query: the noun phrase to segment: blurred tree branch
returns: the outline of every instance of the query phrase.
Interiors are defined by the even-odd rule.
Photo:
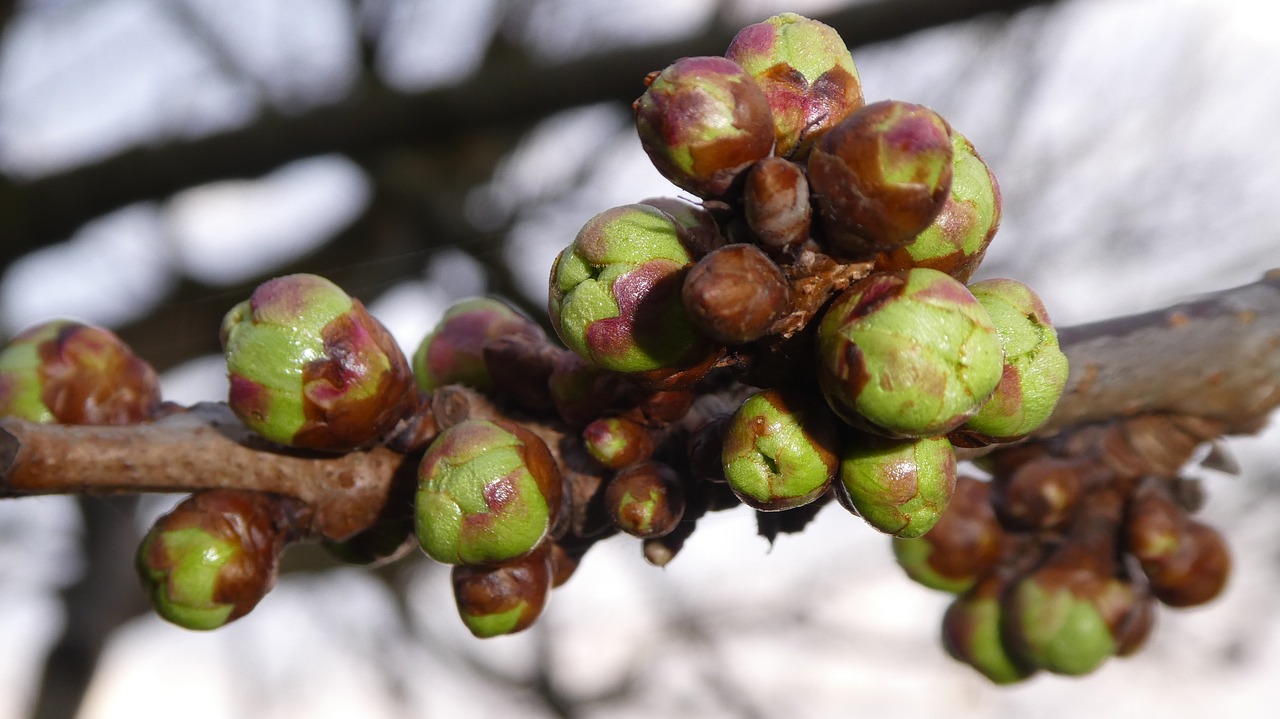
[[[519,51],[492,53],[485,65],[464,83],[413,94],[397,93],[367,69],[344,100],[293,115],[268,107],[248,126],[193,139],[131,149],[95,163],[27,181],[0,177],[0,266],[41,245],[63,239],[88,220],[134,202],[165,198],[184,188],[219,179],[256,176],[297,158],[334,152],[356,155],[403,143],[449,147],[467,135],[524,126],[564,108],[606,101],[630,102],[640,93],[642,76],[679,56],[721,53],[737,29],[721,23],[695,37],[646,47],[619,49],[557,65],[541,65]],[[1012,12],[1046,0],[881,0],[856,5],[820,18],[837,28],[850,46],[885,40],[915,31],[992,12]]]

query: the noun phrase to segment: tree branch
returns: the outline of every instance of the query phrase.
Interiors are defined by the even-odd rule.
[[[254,436],[221,404],[204,404],[172,414],[152,424],[108,427],[42,425],[11,418],[0,419],[0,497],[42,494],[145,492],[187,492],[200,489],[231,488],[278,493],[300,498],[314,509],[312,532],[331,538],[344,538],[372,525],[400,483],[413,481],[415,457],[383,447],[336,456],[291,452]],[[1043,434],[1059,433],[1104,421],[1160,413],[1184,415],[1220,424],[1228,434],[1256,432],[1280,401],[1280,272],[1272,272],[1257,282],[1166,309],[1062,330],[1063,349],[1073,366],[1065,393]],[[433,410],[442,428],[471,416],[489,417],[499,411],[475,392],[451,387],[434,399]],[[544,427],[542,432],[554,446],[559,435]]]

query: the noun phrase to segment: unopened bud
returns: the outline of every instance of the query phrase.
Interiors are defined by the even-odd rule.
[[[841,459],[836,497],[875,529],[897,537],[912,538],[923,536],[935,526],[950,503],[956,484],[956,459],[953,447],[944,437],[932,437],[913,440],[892,440],[866,435],[847,444]]]
[[[683,302],[689,316],[702,334],[718,342],[729,344],[746,343],[764,336],[788,305],[789,289],[780,269],[758,247],[742,244],[731,244],[712,252],[694,265],[686,277],[682,290]]]
[[[746,504],[761,511],[777,511],[805,505],[815,500],[826,491],[835,475],[837,467],[837,439],[833,419],[825,407],[797,394],[770,389],[757,393],[746,400],[729,420],[724,432],[722,456],[724,475],[731,489]]]
[[[605,506],[615,525],[627,534],[646,539],[665,536],[675,529],[683,516],[685,508],[684,492],[674,471],[666,465],[656,462],[645,462],[622,469],[609,481],[605,493]]]
[[[541,613],[545,605],[551,584],[551,573],[547,550],[540,549],[527,556],[510,560],[497,565],[480,567],[461,565],[452,568],[451,578],[455,600],[460,617],[474,636],[482,638],[513,634],[528,628]]]

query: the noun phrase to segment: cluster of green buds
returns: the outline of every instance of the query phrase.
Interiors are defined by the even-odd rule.
[[[54,320],[36,325],[16,335],[0,352],[0,416],[18,417],[32,422],[80,425],[128,424],[143,422],[152,417],[160,402],[159,384],[155,371],[114,334],[108,330],[67,320]]]

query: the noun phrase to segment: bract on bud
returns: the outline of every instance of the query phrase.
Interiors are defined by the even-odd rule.
[[[584,428],[582,436],[584,447],[591,456],[608,469],[619,469],[646,460],[654,452],[654,442],[648,429],[637,422],[621,417],[607,417],[593,421]]]
[[[967,592],[957,597],[948,607],[942,619],[942,644],[947,653],[954,658],[972,667],[995,684],[1012,684],[1030,677],[1037,670],[1009,651],[1002,637],[1001,629],[1003,610],[1001,604],[1002,585],[996,576],[988,576]]]
[[[781,271],[774,262],[757,247],[744,244],[731,244],[712,252],[693,265],[686,277],[682,289],[682,298],[686,311],[700,333],[716,341],[728,344],[746,343],[764,336],[779,316],[788,308],[789,287]]]
[[[951,138],[953,151],[953,176],[950,191],[941,209],[931,224],[907,244],[877,256],[876,269],[889,271],[919,267],[926,267],[945,272],[966,283],[976,270],[998,229],[1002,213],[1002,197],[995,177],[967,138],[953,131]]]
[[[534,322],[500,300],[486,297],[471,297],[454,303],[447,309],[433,330],[422,340],[413,356],[412,365],[417,384],[425,392],[447,384],[463,384],[484,392],[493,389],[493,381],[484,359],[484,350],[486,343],[502,337],[514,335],[536,341],[544,338],[544,333]]]
[[[801,165],[772,155],[756,163],[748,173],[743,196],[743,213],[747,224],[760,245],[776,257],[789,257],[808,239],[812,215],[808,183]]]
[[[1004,356],[1001,379],[990,397],[961,429],[994,441],[1006,441],[1024,436],[1035,430],[1049,418],[1063,392],[1068,375],[1068,359],[1059,347],[1057,334],[1039,297],[1030,287],[1018,281],[1006,279],[990,279],[969,286],[969,290],[986,311],[997,331]]]
[[[256,288],[250,299],[233,307],[222,320],[221,335],[230,381],[229,406],[249,428],[272,441],[295,447],[329,451],[346,451],[378,442],[415,408],[416,398],[409,363],[385,327],[333,282],[315,275],[297,274],[271,279]]]
[[[768,389],[749,397],[730,418],[724,430],[722,457],[724,476],[733,492],[747,505],[762,511],[777,511],[805,505],[821,496],[829,487],[837,468],[837,437],[833,420],[826,408],[797,393]]]
[[[769,154],[774,144],[773,121],[768,100],[763,91],[741,66],[722,57],[689,57],[678,60],[655,76],[645,92],[634,104],[637,129],[643,148],[657,169],[671,182],[703,198],[720,198],[732,193],[741,174],[753,163]]]
[[[849,287],[825,313],[818,330],[819,383],[831,407],[848,422],[888,436],[919,437],[949,432],[967,421],[989,397],[1000,380],[1003,363],[999,337],[985,310],[965,287],[945,273],[921,268],[901,272],[873,274]]]
[[[665,213],[651,206],[635,204],[609,209],[588,220],[575,239],[556,259],[550,278],[549,313],[558,334],[570,349],[597,366],[622,373],[644,373],[684,369],[705,360],[712,353],[695,333],[681,299],[681,285],[692,258],[684,244],[682,226]]]
[[[137,557],[138,573],[157,613],[166,620],[189,629],[206,630],[218,628],[250,612],[272,587],[276,577],[279,558],[287,542],[294,539],[281,514],[280,498],[270,495],[229,490],[209,490],[192,495],[158,520],[141,543]]]
[[[559,469],[544,442],[525,428],[504,421],[466,420],[443,431],[426,450],[419,466],[419,482],[415,503],[415,529],[423,550],[436,561],[448,564],[487,564],[507,561],[530,553],[547,537],[559,514],[563,489]]]
[[[11,416],[42,423],[103,425],[137,423],[149,418],[159,403],[159,386],[157,376],[149,364],[139,358],[114,334],[107,330],[65,320],[41,323],[18,334],[0,352],[0,416]]]
[[[883,101],[864,106],[824,135],[812,150],[808,160],[810,190],[817,201],[827,248],[833,253],[853,259],[869,259],[882,252],[907,244],[934,221],[949,195],[952,179],[952,149],[948,124],[934,112],[922,106],[898,101]]]
[[[645,462],[622,469],[606,485],[604,502],[610,517],[619,529],[633,536],[648,539],[667,535],[678,525],[683,516],[685,508],[684,492],[674,471],[669,466],[656,462]]]
[[[962,475],[957,479],[955,492],[947,509],[934,527],[922,536],[914,538],[893,538],[892,543],[896,560],[911,579],[929,588],[956,593],[967,591],[995,566],[999,559],[1003,532],[990,503],[990,483]]]
[[[461,619],[475,637],[485,638],[516,633],[529,627],[541,613],[545,605],[551,585],[552,574],[546,549],[541,548],[532,554],[496,565],[479,567],[462,565],[452,567],[451,578],[456,605]]]
[[[863,95],[857,69],[844,42],[834,29],[820,22],[792,13],[783,13],[744,28],[736,35],[726,51],[726,57],[741,65],[763,89],[772,111],[776,138],[775,154],[785,157],[801,157],[815,140],[863,104]]]
[[[910,440],[893,440],[867,435],[847,444],[843,452],[836,487],[836,495],[843,505],[860,516],[877,530],[901,538],[922,537],[935,526],[950,503],[956,484],[956,459],[953,446],[942,436]]]

